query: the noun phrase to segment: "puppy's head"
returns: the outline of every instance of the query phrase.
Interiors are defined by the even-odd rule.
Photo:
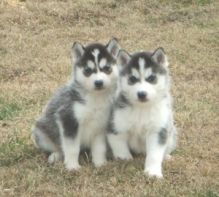
[[[105,45],[98,43],[94,43],[89,45],[85,47],[77,42],[73,44],[72,51],[72,60],[74,67],[74,80],[78,83],[85,89],[88,91],[101,91],[106,90],[113,86],[116,82],[116,79],[118,75],[118,70],[116,64],[116,58],[120,49],[120,47],[116,39],[114,38],[109,41],[109,43]]]
[[[127,98],[131,103],[142,103],[142,104],[154,102],[158,99],[163,97],[165,92],[168,88],[168,61],[163,49],[159,48],[152,53],[150,52],[139,52],[132,55],[128,54],[125,50],[120,50],[117,59],[117,63],[120,69],[119,91],[122,91]]]

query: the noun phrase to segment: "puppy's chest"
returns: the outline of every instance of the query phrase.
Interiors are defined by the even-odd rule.
[[[107,119],[107,115],[109,112],[109,103],[105,101],[103,97],[103,99],[94,99],[96,98],[90,99],[91,98],[87,99],[85,104],[77,103],[74,106],[74,110],[75,116],[79,123],[80,128],[81,127],[84,126],[89,128],[100,127],[105,123]]]
[[[123,111],[123,110],[119,113],[117,113],[117,129],[121,132],[127,132],[137,134],[143,134],[146,130],[148,126],[149,123],[146,118],[147,118],[146,115],[145,111],[141,110],[132,109],[128,109]]]
[[[117,131],[120,132],[129,132],[131,136],[132,135],[145,135],[148,131],[155,130],[160,127],[165,121],[165,117],[163,117],[163,109],[155,108],[148,109],[140,108],[136,108],[135,107],[131,108],[123,109],[116,111],[114,119],[115,126]]]

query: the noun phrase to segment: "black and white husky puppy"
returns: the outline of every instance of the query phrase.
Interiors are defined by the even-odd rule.
[[[36,145],[43,150],[50,153],[50,155],[47,162],[52,163],[61,159],[63,155],[65,167],[69,170],[75,170],[80,168],[79,159],[79,152],[82,147],[91,148],[92,160],[95,166],[102,166],[106,160],[105,158],[106,148],[106,126],[108,121],[108,117],[110,109],[110,102],[112,93],[115,91],[118,74],[118,69],[116,65],[116,57],[120,48],[116,39],[111,39],[107,45],[96,43],[91,44],[85,47],[77,42],[73,44],[72,51],[73,73],[72,80],[58,90],[48,103],[41,116],[37,121],[32,131],[34,140]]]
[[[168,156],[175,147],[176,141],[176,130],[174,126],[170,90],[169,91],[170,79],[168,69],[168,61],[163,49],[159,48],[152,53],[150,52],[139,52],[132,55],[121,49],[118,55],[117,65],[120,67],[120,75],[117,89],[113,106],[112,106],[110,119],[108,126],[108,133],[107,138],[115,158],[124,159],[132,159],[131,151],[137,153],[146,153],[145,167],[144,171],[150,176],[162,177],[162,162],[165,156]]]

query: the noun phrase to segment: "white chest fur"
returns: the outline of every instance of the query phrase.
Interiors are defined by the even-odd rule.
[[[97,95],[87,96],[85,99],[86,103],[85,104],[77,103],[73,106],[74,113],[79,123],[79,130],[78,130],[80,137],[81,144],[89,147],[92,140],[98,134],[106,132],[106,126],[109,114],[109,110],[110,100],[108,95],[103,95],[99,94],[101,95]]]
[[[140,152],[145,152],[145,140],[148,133],[153,132],[159,132],[161,128],[165,128],[167,125],[170,114],[170,111],[168,103],[169,102],[166,98],[159,103],[156,103],[151,106],[141,105],[137,106],[133,106],[122,109],[119,109],[115,111],[114,118],[114,125],[117,132],[126,134],[128,139],[129,146],[135,151],[139,153]]]

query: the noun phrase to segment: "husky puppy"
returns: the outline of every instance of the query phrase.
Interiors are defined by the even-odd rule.
[[[109,120],[107,138],[113,154],[115,158],[124,159],[132,159],[131,151],[135,153],[146,153],[145,167],[144,170],[149,176],[154,176],[159,178],[163,177],[162,172],[162,162],[165,156],[169,155],[175,147],[176,141],[176,130],[174,126],[171,99],[169,87],[170,85],[170,79],[168,69],[168,61],[163,49],[159,48],[152,53],[150,52],[139,52],[132,55],[123,50],[120,50],[117,59],[117,64],[120,68],[120,75],[117,89]]]
[[[32,131],[34,140],[36,145],[43,150],[50,153],[47,162],[52,163],[61,159],[63,155],[65,167],[69,170],[76,170],[80,168],[79,159],[79,152],[82,147],[91,149],[92,161],[96,167],[105,164],[106,140],[106,128],[110,107],[111,96],[116,87],[118,72],[116,64],[116,57],[120,48],[116,39],[111,39],[107,45],[96,43],[91,44],[85,47],[77,42],[73,43],[72,52],[73,74],[72,80],[58,90],[48,103],[41,116],[37,121]]]

